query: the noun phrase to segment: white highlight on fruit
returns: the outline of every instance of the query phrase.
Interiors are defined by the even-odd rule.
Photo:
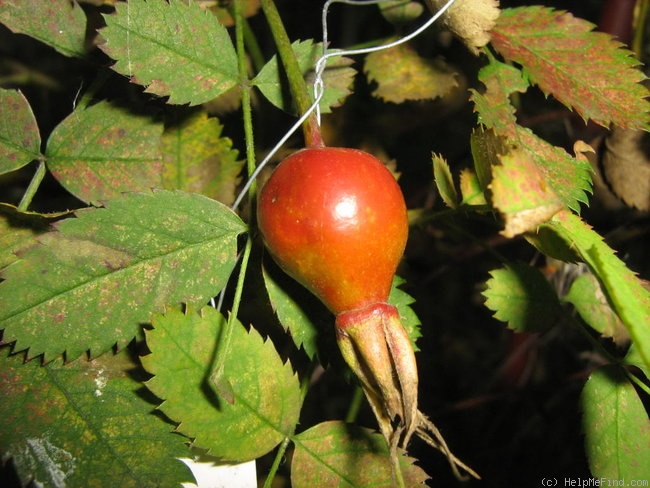
[[[351,196],[349,196],[342,199],[341,201],[337,203],[334,209],[334,213],[337,220],[348,221],[356,218],[358,210],[357,202],[355,198]]]

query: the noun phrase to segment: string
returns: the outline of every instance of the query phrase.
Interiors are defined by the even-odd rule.
[[[417,36],[427,29],[441,17],[456,0],[449,0],[426,22],[411,33],[392,42],[376,46],[356,49],[343,50],[329,50],[327,46],[328,42],[328,31],[327,18],[331,4],[338,3],[361,6],[381,3],[387,0],[327,0],[322,11],[322,33],[323,53],[315,63],[315,76],[313,84],[314,96],[314,102],[275,145],[257,166],[238,195],[231,208],[234,211],[239,207],[255,179],[282,146],[301,126],[304,121],[315,112],[319,126],[320,124],[320,104],[325,90],[323,76],[328,60],[337,56],[349,56],[370,53],[392,48],[409,41]]]

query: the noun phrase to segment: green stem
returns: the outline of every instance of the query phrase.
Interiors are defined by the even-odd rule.
[[[263,488],[269,488],[273,485],[273,481],[281,463],[286,453],[286,451],[290,442],[290,437],[285,437],[278,449],[272,465],[270,469],[269,473],[264,483]]]
[[[357,386],[354,392],[349,406],[348,411],[345,417],[345,423],[354,423],[358,416],[364,397],[363,391],[361,387]]]
[[[289,437],[285,437],[277,452],[272,465],[266,478],[263,488],[271,488],[274,479],[281,462],[285,455],[289,444],[292,438],[288,436]],[[301,382],[301,400],[303,402],[309,388],[312,373],[317,363],[312,362],[312,366],[308,372],[303,378]]]
[[[249,55],[256,73],[257,73],[265,66],[265,60],[261,48],[253,30],[252,30],[248,21],[244,18],[242,22],[243,27],[245,44]]]
[[[39,187],[43,180],[46,173],[46,168],[45,161],[41,159],[35,172],[35,173],[18,206],[18,210],[22,212],[26,211],[30,205]]]
[[[216,358],[214,367],[210,379],[216,390],[230,400],[232,396],[231,386],[224,374],[225,361],[229,354],[234,325],[234,321],[237,317],[243,291],[245,277],[252,247],[252,241],[250,232],[244,248],[240,268],[231,310],[223,337],[219,341],[219,353]],[[236,0],[233,5],[233,16],[235,20],[235,40],[238,59],[238,71],[242,93],[242,107],[247,163],[247,170],[249,175],[255,170],[255,158],[250,88],[246,64],[246,55],[244,43],[243,24],[243,17],[241,9],[241,0]],[[249,188],[249,195],[254,196],[255,192],[255,183]]]
[[[279,56],[288,78],[290,91],[300,115],[306,113],[313,103],[313,101],[294,52],[289,38],[279,13],[273,0],[261,0],[261,4],[277,48]],[[303,124],[303,130],[306,146],[311,147],[320,147],[324,145],[316,115],[312,114]]]

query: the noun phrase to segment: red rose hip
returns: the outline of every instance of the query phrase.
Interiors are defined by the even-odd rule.
[[[367,153],[355,149],[318,147],[303,149],[293,154],[280,163],[260,192],[258,202],[258,224],[267,248],[278,263],[285,271],[320,298],[333,313],[338,314],[387,300],[395,271],[404,250],[408,233],[407,211],[401,191],[394,177],[379,160]]]

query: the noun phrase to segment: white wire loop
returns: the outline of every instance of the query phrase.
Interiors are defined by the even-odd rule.
[[[232,210],[236,210],[244,199],[250,187],[262,170],[284,144],[301,126],[305,120],[315,112],[320,126],[320,102],[323,96],[325,89],[323,78],[328,59],[338,56],[349,56],[370,53],[391,48],[407,42],[414,38],[427,29],[441,17],[456,0],[449,0],[430,18],[422,25],[411,33],[392,42],[376,46],[364,48],[347,50],[343,49],[328,50],[328,32],[327,17],[332,4],[339,3],[360,6],[378,4],[387,0],[327,0],[323,6],[322,15],[322,37],[323,53],[316,62],[314,67],[315,73],[313,84],[314,102],[308,109],[294,124],[267,154],[252,173],[231,207]]]

